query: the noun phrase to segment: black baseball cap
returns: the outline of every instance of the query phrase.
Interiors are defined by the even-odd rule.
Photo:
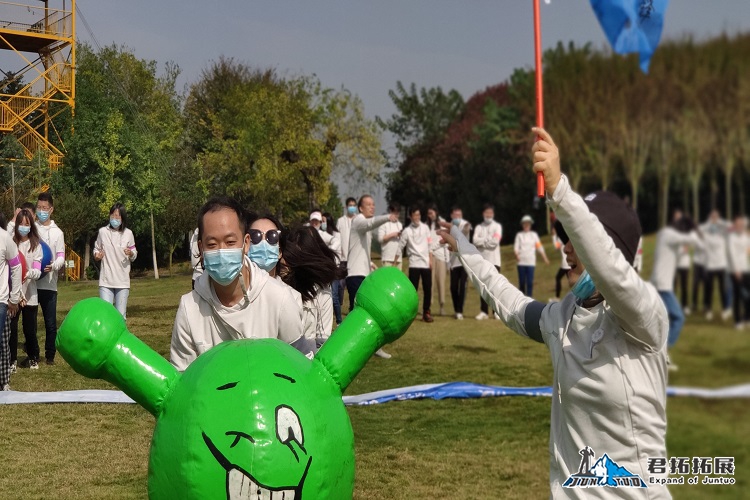
[[[598,218],[607,233],[612,239],[616,247],[621,251],[628,262],[632,265],[634,260],[642,233],[641,225],[636,212],[617,195],[608,191],[598,191],[583,197],[590,211]],[[563,243],[567,244],[569,239],[560,220],[556,219],[554,224],[557,235]]]

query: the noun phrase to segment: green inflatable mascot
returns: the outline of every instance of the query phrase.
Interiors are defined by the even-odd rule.
[[[355,299],[356,306],[312,360],[278,339],[240,340],[222,343],[200,356],[181,374],[168,361],[126,330],[125,322],[113,306],[95,297],[75,304],[60,328],[56,344],[62,356],[79,374],[112,382],[157,418],[150,451],[148,491],[150,499],[352,499],[354,474],[354,448],[352,428],[341,395],[376,350],[402,336],[416,315],[418,301],[415,289],[402,272],[394,268],[382,268],[365,279]]]

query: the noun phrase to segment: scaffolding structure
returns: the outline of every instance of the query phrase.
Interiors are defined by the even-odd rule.
[[[54,120],[67,111],[74,112],[75,104],[75,0],[20,0],[13,2],[0,0],[0,49],[15,54],[20,70],[5,73],[0,82],[0,134],[11,134],[17,138],[28,161],[42,154],[51,170],[61,167],[64,148],[59,131]]]

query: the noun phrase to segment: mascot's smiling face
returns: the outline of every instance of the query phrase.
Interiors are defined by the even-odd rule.
[[[319,362],[309,360],[287,345],[274,340],[248,340],[221,344],[202,355],[187,369],[165,402],[163,411],[157,423],[152,444],[149,491],[174,492],[174,498],[215,498],[216,492],[226,490],[228,499],[301,499],[306,490],[328,498],[351,497],[353,453],[353,435],[346,411],[342,403],[340,390]],[[187,459],[180,464],[173,459],[180,455]],[[193,475],[186,468],[204,472]]]

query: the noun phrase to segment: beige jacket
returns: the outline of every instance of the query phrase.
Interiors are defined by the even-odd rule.
[[[578,305],[574,294],[568,294],[560,303],[542,304],[524,296],[512,285],[453,227],[452,234],[459,242],[459,255],[469,277],[509,328],[521,335],[542,340],[548,348],[554,370],[549,454],[551,495],[555,498],[671,498],[666,487],[649,484],[647,462],[648,457],[666,457],[666,346],[668,323],[666,311],[654,286],[642,279],[625,259],[581,197],[570,188],[564,175],[548,203],[565,228],[578,255],[606,300],[589,310]],[[646,489],[605,487],[578,489],[561,487],[568,477],[577,472],[582,459],[578,451],[589,445],[598,457],[606,454],[619,465],[638,475],[649,485]]]

